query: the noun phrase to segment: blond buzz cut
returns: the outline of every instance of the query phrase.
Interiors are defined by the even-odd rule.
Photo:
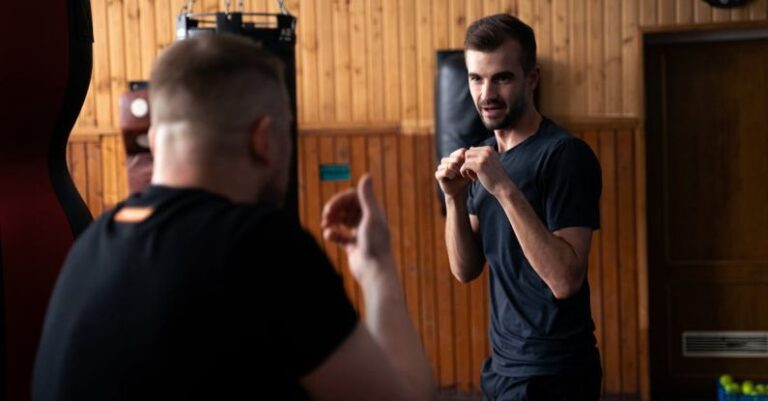
[[[255,121],[264,116],[269,115],[274,124],[289,124],[291,116],[285,115],[288,98],[284,76],[284,66],[282,62],[254,41],[247,38],[228,34],[207,34],[176,42],[163,52],[153,67],[150,83],[151,120],[154,127],[163,124],[186,123],[194,134],[203,140],[232,134],[249,132]]]

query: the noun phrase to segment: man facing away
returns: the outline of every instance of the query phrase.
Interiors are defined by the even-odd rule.
[[[494,131],[494,136],[478,147],[457,150],[440,161],[435,176],[446,196],[446,240],[451,271],[460,282],[470,282],[479,276],[486,261],[489,267],[491,308],[490,333],[492,353],[483,365],[481,383],[486,400],[598,400],[602,375],[590,309],[587,263],[593,229],[599,228],[600,166],[589,146],[571,135],[538,112],[532,99],[539,80],[534,31],[514,16],[500,14],[479,19],[468,28],[465,41],[465,54],[470,92],[486,128]]]
[[[262,397],[285,400],[425,400],[434,397],[431,370],[408,316],[396,275],[385,219],[366,176],[356,188],[336,195],[326,205],[323,216],[324,237],[345,247],[351,272],[363,290],[367,322],[360,322],[345,294],[341,280],[313,238],[278,208],[287,187],[291,145],[289,103],[279,61],[247,39],[223,34],[191,38],[171,45],[154,65],[151,80],[152,125],[150,139],[155,161],[151,186],[145,192],[131,197],[93,223],[72,248],[52,296],[34,372],[33,395],[38,400],[258,399]]]

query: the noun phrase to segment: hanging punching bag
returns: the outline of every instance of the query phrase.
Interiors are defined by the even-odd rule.
[[[493,135],[483,124],[475,106],[468,87],[467,71],[462,50],[442,50],[437,52],[437,72],[435,94],[435,125],[436,159],[438,165],[442,158],[447,156],[458,148],[474,146]],[[445,208],[444,196],[438,185],[438,193],[444,213]]]
[[[10,401],[25,401],[30,399],[31,373],[47,303],[61,265],[74,239],[91,220],[88,210],[78,193],[69,175],[66,163],[66,146],[69,135],[86,95],[92,67],[92,32],[89,0],[55,0],[36,5],[21,1],[6,2],[3,6],[4,21],[0,26],[0,47],[2,54],[0,65],[0,85],[3,97],[0,116],[3,125],[0,131],[0,331],[0,398]]]

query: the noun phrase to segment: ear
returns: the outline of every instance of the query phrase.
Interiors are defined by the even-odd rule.
[[[150,126],[148,130],[148,141],[150,152],[150,153],[154,154],[155,142],[156,131],[154,127],[155,126]]]
[[[540,77],[540,67],[537,63],[537,65],[535,65],[533,69],[527,74],[526,79],[532,92],[536,89],[539,83]]]
[[[256,120],[250,133],[249,140],[249,152],[254,160],[261,163],[271,163],[270,146],[270,140],[271,120],[270,116],[263,116]]]

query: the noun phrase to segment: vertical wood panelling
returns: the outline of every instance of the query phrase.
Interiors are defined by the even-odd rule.
[[[290,0],[287,7],[299,18],[297,55],[299,120],[303,125],[324,122],[400,121],[406,125],[429,129],[433,118],[434,56],[438,48],[461,48],[466,27],[477,18],[502,11],[512,11],[536,29],[542,74],[542,109],[550,115],[573,116],[641,116],[642,110],[639,75],[642,68],[640,29],[660,25],[664,26],[743,22],[768,20],[768,0],[753,0],[746,6],[730,10],[713,8],[700,0],[553,0],[531,1],[507,0],[432,0],[415,2],[402,0],[359,0],[305,1]],[[117,99],[129,79],[148,79],[151,66],[158,53],[174,39],[175,18],[184,0],[113,0],[106,2],[92,2],[95,38],[93,83],[76,126],[114,129],[117,123]],[[223,0],[197,1],[194,11],[214,11],[223,9]],[[246,1],[250,11],[276,11],[275,1]]]

